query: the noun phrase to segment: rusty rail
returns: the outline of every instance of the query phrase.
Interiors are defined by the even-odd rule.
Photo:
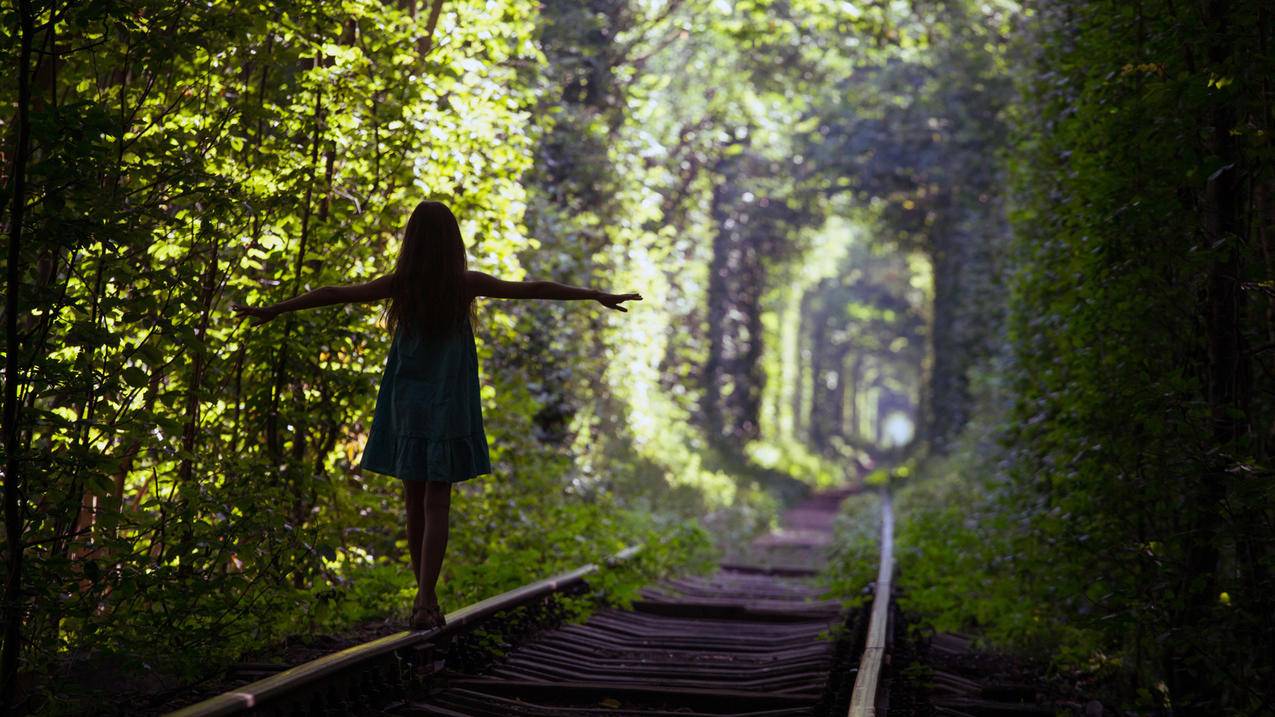
[[[849,717],[874,717],[885,712],[878,712],[879,683],[889,635],[889,608],[891,600],[893,573],[893,551],[894,519],[890,495],[887,488],[882,490],[882,515],[880,561],[868,631],[850,702]]]
[[[445,627],[424,631],[405,631],[354,646],[306,663],[170,713],[167,717],[218,717],[271,707],[286,700],[297,713],[340,711],[342,705],[352,706],[368,695],[402,692],[410,688],[411,674],[422,659],[417,653],[438,638],[456,633],[484,619],[582,584],[585,578],[599,571],[599,565],[587,564],[574,570],[531,583],[462,608],[447,615]],[[619,565],[639,553],[642,546],[634,545],[605,560],[607,567]]]

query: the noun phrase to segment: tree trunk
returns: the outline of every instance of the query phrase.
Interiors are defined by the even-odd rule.
[[[433,49],[433,37],[441,12],[444,0],[433,0],[427,21],[427,25],[425,33],[422,37],[418,39],[418,51],[423,58],[427,54]]]
[[[320,146],[323,108],[321,90],[316,90],[313,112],[313,134],[311,142],[309,179],[306,183],[300,236],[294,271],[293,295],[299,294],[312,217],[313,188],[316,177]],[[288,377],[287,369],[293,320],[290,315],[286,320],[283,337],[276,360],[266,429],[267,437],[267,449],[276,462],[282,457],[283,444],[279,429],[279,406]],[[319,66],[319,57],[314,59],[314,67]],[[297,427],[297,435],[304,431],[304,427]]]
[[[932,368],[930,378],[927,436],[935,452],[944,453],[966,421],[969,402],[966,357],[962,347],[962,288],[960,280],[961,260],[958,244],[959,238],[950,228],[937,232],[934,247],[931,253],[934,289],[932,339]]]
[[[15,712],[24,602],[22,584],[24,527],[20,501],[23,474],[20,455],[18,386],[20,345],[17,322],[21,284],[21,250],[25,217],[26,187],[26,167],[30,152],[29,112],[31,103],[30,64],[34,25],[33,11],[29,0],[18,0],[20,43],[18,67],[17,142],[14,159],[6,275],[5,326],[6,349],[3,424],[5,452],[4,501],[7,549],[3,612],[4,616],[4,640],[0,658],[0,703],[9,714]]]
[[[1251,376],[1243,333],[1245,297],[1241,287],[1241,248],[1244,244],[1239,156],[1232,132],[1238,121],[1230,99],[1221,96],[1201,124],[1213,127],[1209,144],[1223,166],[1205,187],[1203,227],[1207,244],[1222,247],[1209,270],[1204,314],[1208,352],[1206,383],[1216,452],[1213,466],[1194,479],[1185,568],[1182,578],[1184,606],[1173,626],[1189,633],[1204,630],[1209,622],[1209,611],[1218,594],[1222,533],[1232,458],[1249,429],[1249,406]],[[1175,702],[1189,710],[1218,706],[1224,692],[1214,669],[1199,669],[1190,640],[1170,648],[1170,690]],[[1209,34],[1208,57],[1210,66],[1220,71],[1230,64],[1228,1],[1212,0],[1205,6]]]

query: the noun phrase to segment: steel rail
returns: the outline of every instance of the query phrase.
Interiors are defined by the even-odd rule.
[[[880,561],[868,631],[852,694],[848,713],[849,717],[876,717],[880,676],[888,639],[889,608],[892,594],[894,519],[890,495],[887,488],[882,490],[882,513]]]
[[[308,662],[170,713],[166,717],[217,717],[241,713],[312,687],[318,688],[321,682],[336,675],[371,663],[380,658],[421,646],[442,637],[459,632],[464,628],[498,613],[522,606],[549,595],[581,584],[585,578],[599,571],[599,565],[590,563],[570,571],[528,584],[459,609],[446,615],[446,623],[443,627],[422,631],[405,631],[360,644]],[[604,561],[606,566],[613,567],[627,561],[641,551],[642,545],[630,546]]]

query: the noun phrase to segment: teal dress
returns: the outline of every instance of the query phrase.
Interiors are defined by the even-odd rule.
[[[482,421],[477,353],[471,324],[467,318],[455,333],[444,337],[423,337],[413,333],[397,332],[391,347],[378,393],[371,431],[361,462],[361,468],[406,480],[461,481],[491,472],[487,442]]]

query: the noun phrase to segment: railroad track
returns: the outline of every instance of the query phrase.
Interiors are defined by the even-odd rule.
[[[877,585],[883,586],[871,610],[843,611],[839,602],[821,599],[811,581],[812,565],[825,547],[841,494],[817,495],[788,512],[779,534],[759,541],[758,552],[780,555],[785,565],[766,560],[724,564],[708,577],[673,577],[645,588],[629,609],[602,608],[582,624],[564,624],[521,637],[498,658],[486,658],[475,627],[497,616],[542,607],[555,596],[581,591],[588,576],[631,560],[640,550],[632,547],[602,565],[591,565],[525,586],[450,614],[441,630],[398,633],[321,658],[172,713],[173,717],[207,717],[236,714],[325,715],[380,714],[410,717],[593,717],[731,715],[750,717],[883,714],[879,707],[881,665],[887,648],[892,526],[888,497],[884,495],[883,560]]]

